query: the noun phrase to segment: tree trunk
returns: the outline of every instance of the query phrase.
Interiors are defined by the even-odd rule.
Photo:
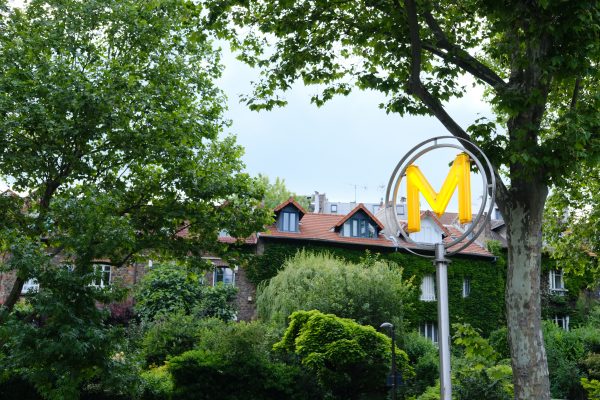
[[[521,182],[511,187],[511,208],[506,217],[508,233],[508,266],[506,292],[507,319],[515,393],[515,399],[526,399],[547,400],[551,397],[546,355],[541,327],[541,304],[540,291],[541,253],[542,239],[541,230],[543,210],[548,190],[547,186],[528,179],[528,182]]]

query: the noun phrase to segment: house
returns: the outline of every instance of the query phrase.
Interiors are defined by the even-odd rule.
[[[322,207],[314,212],[307,211],[291,197],[274,209],[274,223],[261,232],[239,241],[224,232],[219,233],[219,242],[242,247],[250,262],[227,260],[207,253],[202,257],[214,266],[206,275],[204,281],[210,284],[231,284],[238,288],[237,304],[239,320],[250,320],[256,318],[256,287],[258,283],[275,275],[288,257],[292,256],[300,249],[329,252],[352,261],[358,261],[368,250],[403,267],[405,276],[411,276],[420,288],[414,308],[406,318],[413,327],[432,340],[437,342],[437,309],[435,283],[435,269],[430,260],[411,254],[408,250],[418,250],[414,245],[404,242],[385,229],[382,206],[376,209],[373,205],[358,204],[345,213],[341,205],[333,212],[325,213]],[[448,274],[449,284],[450,312],[452,321],[469,322],[486,334],[504,324],[504,301],[505,269],[497,262],[497,257],[486,249],[480,241],[472,243],[452,259]],[[421,213],[421,231],[410,235],[415,242],[436,243],[441,240],[450,241],[463,234],[465,227],[458,224],[456,214],[446,213],[439,218],[429,210]],[[118,282],[130,286],[135,285],[152,265],[151,261],[147,264],[139,264],[117,269],[98,262],[100,277],[94,284],[101,287]],[[548,292],[555,298],[568,296],[562,271],[550,270],[548,277]],[[546,316],[567,330],[572,323],[572,315],[564,311],[551,313]],[[15,278],[8,273],[2,273],[0,277],[0,303],[5,299]],[[503,221],[493,221],[488,232],[502,232]],[[32,279],[24,284],[23,293],[40,288]],[[405,208],[399,207],[396,211],[400,220],[404,216]],[[324,202],[329,208],[336,203]]]

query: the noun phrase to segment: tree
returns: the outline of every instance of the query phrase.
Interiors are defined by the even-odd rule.
[[[264,200],[264,207],[270,210],[292,197],[307,211],[310,203],[306,196],[298,195],[296,193],[289,191],[285,184],[285,180],[276,176],[274,183],[270,183],[269,177],[265,175],[259,174],[257,178],[263,184],[265,189]]]
[[[358,1],[221,1],[213,0],[208,21],[225,36],[229,37],[243,60],[262,69],[264,78],[246,100],[253,110],[286,104],[280,93],[290,88],[294,81],[321,85],[322,91],[312,99],[318,106],[338,94],[347,94],[355,87],[380,91],[389,99],[381,106],[390,112],[435,116],[452,135],[473,141],[482,147],[497,168],[497,201],[508,228],[508,260],[506,301],[516,398],[548,399],[550,395],[546,357],[543,345],[541,326],[540,276],[542,215],[549,186],[566,184],[565,179],[584,164],[596,165],[600,149],[598,109],[600,102],[597,82],[600,45],[600,7],[597,1],[564,2],[559,0],[513,1],[464,0],[460,1],[370,0]],[[461,78],[466,75],[486,88],[487,99],[495,109],[495,120],[476,120],[467,128],[460,126],[443,107],[447,101],[463,95],[466,89]]]
[[[568,273],[575,275],[587,274],[592,277],[589,283],[590,287],[597,285],[600,280],[600,265],[598,257],[600,250],[600,168],[588,168],[569,178],[570,187],[554,191],[548,200],[544,222],[544,238],[551,256],[557,261],[557,265]]]
[[[362,324],[378,327],[385,321],[394,321],[399,325],[414,293],[414,287],[411,281],[402,280],[402,270],[397,266],[378,261],[373,262],[373,265],[351,264],[327,254],[313,254],[302,251],[286,262],[283,269],[265,285],[260,286],[257,298],[257,308],[260,317],[285,327],[287,319],[294,311],[316,309],[325,313],[333,313],[340,317],[351,318]]]
[[[3,324],[3,343],[0,369],[24,376],[51,398],[75,398],[83,382],[99,375],[115,350],[103,315],[96,308],[97,301],[107,302],[112,292],[88,287],[97,277],[93,268],[97,259],[116,268],[138,261],[141,255],[178,258],[196,266],[202,264],[202,251],[224,252],[227,248],[216,239],[221,228],[240,238],[260,229],[267,220],[267,212],[258,205],[263,195],[258,185],[242,170],[241,151],[233,137],[223,136],[223,95],[212,82],[220,73],[219,59],[199,21],[201,12],[185,0],[123,1],[31,0],[23,9],[7,7],[3,0],[0,5],[0,176],[24,196],[1,197],[0,246],[4,258],[1,269],[16,273],[16,281],[0,313]],[[42,289],[25,313],[10,313],[18,299],[25,280],[36,277]],[[52,339],[52,346],[42,346]]]
[[[222,250],[216,239],[220,229],[226,229],[234,236],[244,237],[262,227],[266,212],[256,207],[262,194],[252,179],[241,172],[240,150],[232,137],[218,138],[226,122],[222,119],[223,95],[211,82],[219,75],[218,53],[212,50],[202,28],[198,26],[199,11],[183,0],[169,0],[146,3],[93,1],[87,2],[34,0],[24,9],[4,9],[0,39],[0,144],[0,174],[17,190],[28,194],[26,213],[17,212],[18,205],[3,211],[3,250],[9,250],[14,237],[25,238],[39,245],[54,261],[66,256],[74,263],[77,271],[90,272],[93,260],[106,259],[109,264],[120,266],[132,261],[143,250],[154,250],[161,255],[169,254],[198,256],[204,250]],[[18,280],[5,306],[12,308],[24,280],[33,275],[22,268],[16,268]],[[16,266],[20,261],[14,257],[10,264]]]

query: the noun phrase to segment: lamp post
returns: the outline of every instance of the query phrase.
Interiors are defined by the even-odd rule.
[[[392,349],[392,400],[397,400],[397,375],[396,364],[395,341],[395,329],[394,325],[388,322],[384,322],[379,328],[391,329]]]

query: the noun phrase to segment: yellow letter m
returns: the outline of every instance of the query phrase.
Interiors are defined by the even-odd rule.
[[[470,160],[467,154],[461,153],[455,159],[439,193],[436,193],[418,167],[413,165],[408,166],[406,170],[407,184],[407,200],[408,224],[407,229],[408,233],[420,231],[420,198],[419,193],[422,193],[424,197],[439,218],[444,213],[455,190],[458,185],[459,217],[460,224],[471,222],[472,218],[471,207],[470,172]]]

